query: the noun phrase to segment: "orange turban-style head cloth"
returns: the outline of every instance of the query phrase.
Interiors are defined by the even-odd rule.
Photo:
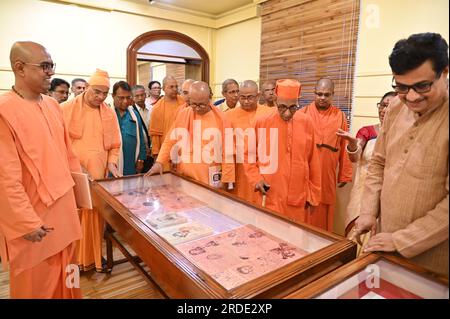
[[[300,97],[301,89],[301,83],[298,81],[294,79],[281,79],[276,81],[276,84],[275,93],[278,97],[286,99],[296,99]]]
[[[95,69],[97,70],[92,75],[88,81],[89,85],[96,85],[110,87],[110,81],[109,76],[107,72],[99,69]]]

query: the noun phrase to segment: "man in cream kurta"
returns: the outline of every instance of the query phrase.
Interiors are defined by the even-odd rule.
[[[365,231],[372,231],[372,237],[364,248],[364,252],[375,251],[396,251],[413,262],[439,273],[448,275],[449,188],[448,165],[449,126],[448,99],[448,45],[439,34],[413,34],[408,39],[397,42],[389,60],[394,75],[394,87],[399,96],[389,105],[380,134],[377,140],[367,175],[360,215],[356,222],[355,238]],[[375,219],[380,216],[381,229],[377,231]]]

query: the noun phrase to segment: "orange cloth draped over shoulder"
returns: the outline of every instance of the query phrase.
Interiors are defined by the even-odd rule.
[[[318,147],[321,164],[322,178],[322,189],[321,202],[316,212],[316,217],[323,221],[323,228],[329,231],[333,231],[334,215],[334,208],[336,200],[336,179],[338,183],[352,181],[352,164],[346,152],[347,142],[335,134],[339,128],[348,131],[348,126],[343,112],[337,107],[332,105],[326,110],[318,110],[314,102],[299,111],[306,114],[312,119],[315,130],[316,145],[327,145],[328,147]],[[338,152],[333,152],[329,147],[335,148]],[[337,171],[339,166],[339,173]]]
[[[74,183],[70,171],[81,172],[79,161],[73,151],[60,107],[55,100],[45,95],[41,95],[42,99],[38,104],[23,99],[14,93],[9,92],[0,96],[0,147],[2,154],[2,163],[0,167],[0,247],[2,262],[9,262],[10,270],[10,298],[81,298],[80,288],[66,286],[66,266],[76,263],[74,243],[81,238],[81,230],[73,190]],[[38,229],[43,225],[53,228],[40,242],[32,242],[24,239],[23,236]]]
[[[225,152],[224,143],[220,143],[225,140],[226,128],[230,128],[230,125],[220,110],[214,106],[210,105],[211,110],[204,115],[195,114],[194,110],[190,107],[186,107],[180,110],[176,117],[172,130],[164,141],[156,161],[162,164],[168,163],[171,157],[171,151],[179,139],[180,134],[184,132],[188,132],[188,147],[181,150],[181,160],[177,165],[177,171],[184,175],[206,184],[209,184],[209,172],[211,167],[220,167],[222,174],[221,183],[235,182],[235,171],[232,148],[228,155]],[[212,162],[208,163],[203,160],[202,153],[213,141],[220,142],[217,149],[211,148],[209,153]],[[206,130],[215,128],[218,135],[207,136],[210,138],[202,139],[203,134]],[[196,147],[193,143],[197,143],[198,148],[197,152],[193,151]],[[194,121],[202,125],[197,128],[194,123]],[[197,137],[194,131],[199,134]],[[175,137],[173,140],[171,136]]]
[[[68,126],[71,140],[73,148],[79,159],[82,167],[95,179],[101,179],[106,177],[108,163],[113,163],[117,164],[120,147],[120,129],[114,111],[103,102],[99,108],[93,108],[86,104],[84,97],[86,93],[82,93],[73,100],[66,102],[61,105],[63,112],[65,121]],[[89,270],[95,266],[99,271],[102,267],[101,261],[102,251],[102,244],[104,221],[95,206],[93,210],[85,209],[79,209],[83,236],[77,246],[78,264],[82,270]]]
[[[163,143],[167,135],[171,130],[172,124],[173,124],[178,113],[181,109],[186,107],[186,104],[184,100],[181,96],[177,95],[177,99],[174,101],[169,101],[166,97],[162,97],[154,106],[152,111],[152,115],[150,121],[148,125],[149,129],[149,134],[151,138],[152,146],[152,155],[156,156],[159,154],[161,146]],[[170,171],[170,164],[166,163],[164,166],[164,171]]]
[[[269,114],[275,110],[265,105],[258,105],[256,109],[252,111],[247,111],[239,107],[231,109],[227,112],[223,113],[225,117],[229,122],[234,131],[235,167],[236,182],[234,188],[231,192],[237,196],[247,201],[255,204],[259,204],[257,195],[254,189],[254,185],[251,184],[246,175],[244,165],[245,151],[248,149],[256,150],[256,136],[254,127],[257,118]]]

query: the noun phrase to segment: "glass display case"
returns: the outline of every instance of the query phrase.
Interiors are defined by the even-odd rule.
[[[344,238],[306,225],[296,224],[264,208],[251,205],[224,191],[218,190],[172,173],[167,173],[161,176],[135,176],[109,180],[100,180],[92,183],[94,205],[100,212],[108,224],[108,228],[120,235],[121,240],[131,247],[146,265],[150,276],[169,298],[280,298],[355,258],[356,244]]]
[[[336,299],[448,299],[449,295],[448,278],[443,277],[411,263],[406,259],[396,255],[379,253],[372,253],[364,255],[315,281],[295,292],[285,297],[288,298],[299,298]]]

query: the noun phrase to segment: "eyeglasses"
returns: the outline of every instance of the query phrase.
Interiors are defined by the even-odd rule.
[[[108,95],[108,91],[104,92],[96,89],[93,89],[93,91],[94,95],[99,96],[106,96]]]
[[[226,91],[227,94],[231,94],[236,95],[234,94],[239,94],[239,90],[234,90],[230,91]]]
[[[284,105],[278,105],[278,110],[283,113],[288,109],[289,109],[290,113],[294,113],[301,108],[297,105],[292,105],[288,107]]]
[[[332,96],[333,94],[334,93],[329,93],[315,92],[316,95],[320,97],[325,96],[323,97],[328,98]]]
[[[202,108],[206,108],[208,105],[209,104],[197,103],[190,103],[189,106],[193,108],[195,107]]]
[[[29,65],[41,67],[43,71],[47,73],[51,71],[55,72],[56,67],[56,63],[51,63],[45,62],[39,63],[41,64],[33,63],[23,62],[24,64]]]
[[[393,76],[392,81],[392,88],[399,94],[408,94],[410,89],[413,89],[416,93],[420,94],[422,93],[426,93],[430,91],[433,84],[436,80],[440,78],[441,74],[440,72],[438,75],[437,73],[436,79],[432,81],[424,81],[411,85],[407,85],[399,83],[393,83],[395,82],[395,78]]]
[[[377,103],[377,105],[378,109],[383,110],[381,109],[387,108],[389,104],[385,103]]]
[[[240,94],[239,99],[243,101],[247,100],[250,101],[250,102],[255,100],[257,96],[256,95],[252,95],[244,96],[246,95],[241,95]]]

